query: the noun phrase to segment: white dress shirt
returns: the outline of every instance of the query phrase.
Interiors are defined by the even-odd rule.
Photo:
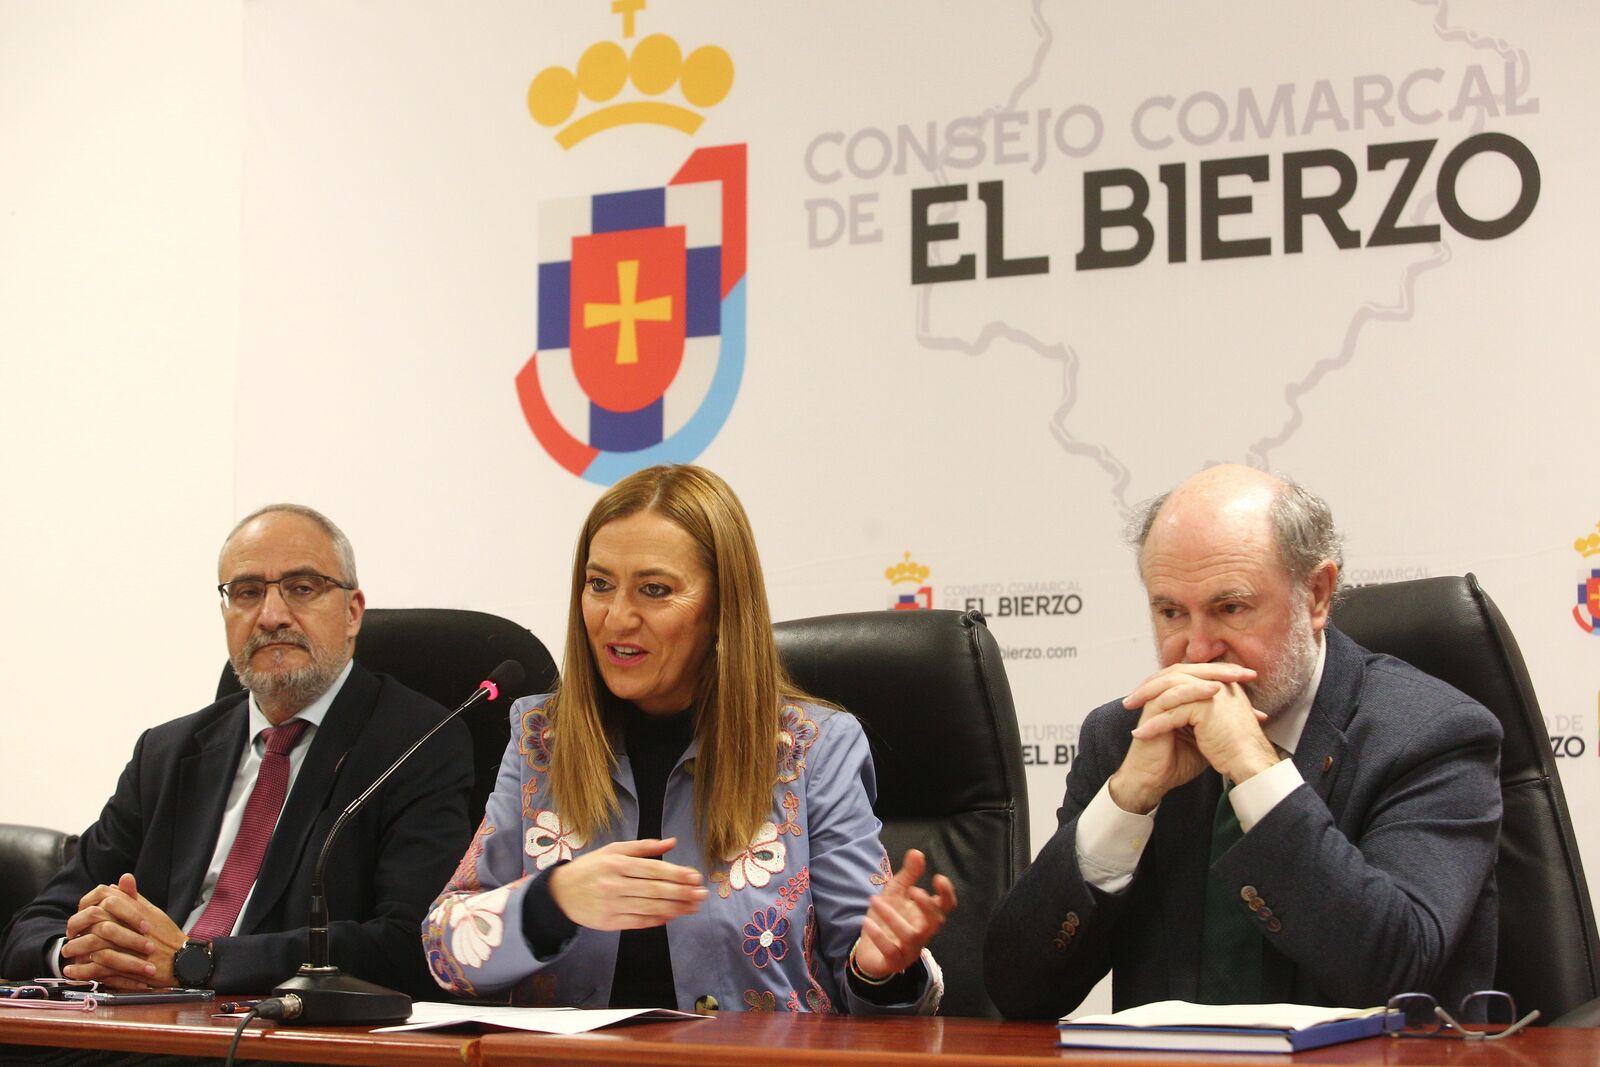
[[[265,751],[264,731],[272,726],[252,695],[249,704],[248,732],[249,742],[244,749],[229,792],[214,852],[207,869],[196,905],[180,926],[187,932],[197,922],[209,902],[242,823],[244,810],[253,791]],[[324,694],[293,716],[309,724],[289,755],[289,775],[285,793],[286,803],[318,729],[352,669],[353,661],[347,661],[343,670]],[[254,889],[253,885],[238,913],[233,933],[247,911]]]

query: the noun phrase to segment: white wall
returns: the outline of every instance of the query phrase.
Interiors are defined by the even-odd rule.
[[[6,721],[0,752],[0,820],[81,829],[97,815],[141,728],[204,704],[225,654],[216,606],[214,553],[234,514],[234,386],[239,337],[242,62],[240,4],[209,0],[56,2],[0,0],[0,426],[0,596],[0,702]]]

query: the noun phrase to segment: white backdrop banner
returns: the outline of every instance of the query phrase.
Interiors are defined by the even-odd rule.
[[[559,649],[573,537],[601,486],[654,461],[700,461],[726,476],[753,515],[778,618],[870,609],[981,608],[1003,649],[1021,720],[1036,846],[1049,835],[1084,713],[1131,688],[1155,663],[1141,591],[1120,531],[1134,504],[1215,461],[1286,472],[1329,499],[1348,537],[1346,581],[1359,584],[1474,571],[1505,612],[1528,657],[1591,869],[1600,869],[1596,723],[1600,690],[1600,487],[1593,473],[1595,173],[1590,7],[1439,2],[1161,4],[921,3],[772,5],[592,0],[569,4],[271,1],[246,8],[244,323],[236,426],[240,509],[285,497],[322,506],[353,535],[372,605],[468,606],[516,618]]]

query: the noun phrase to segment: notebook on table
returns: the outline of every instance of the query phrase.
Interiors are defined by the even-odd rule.
[[[1060,1047],[1162,1051],[1195,1051],[1288,1053],[1382,1034],[1387,1013],[1383,1007],[1358,1009],[1289,1004],[1214,1005],[1165,1000],[1110,1014],[1060,1019]]]

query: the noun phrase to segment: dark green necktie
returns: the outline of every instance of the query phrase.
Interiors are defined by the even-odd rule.
[[[1203,1004],[1259,1003],[1261,997],[1261,972],[1262,940],[1250,913],[1244,907],[1237,891],[1213,874],[1206,879],[1204,922],[1197,1000]],[[1224,787],[1215,812],[1209,861],[1214,865],[1244,835],[1229,798],[1232,785],[1224,778]]]

